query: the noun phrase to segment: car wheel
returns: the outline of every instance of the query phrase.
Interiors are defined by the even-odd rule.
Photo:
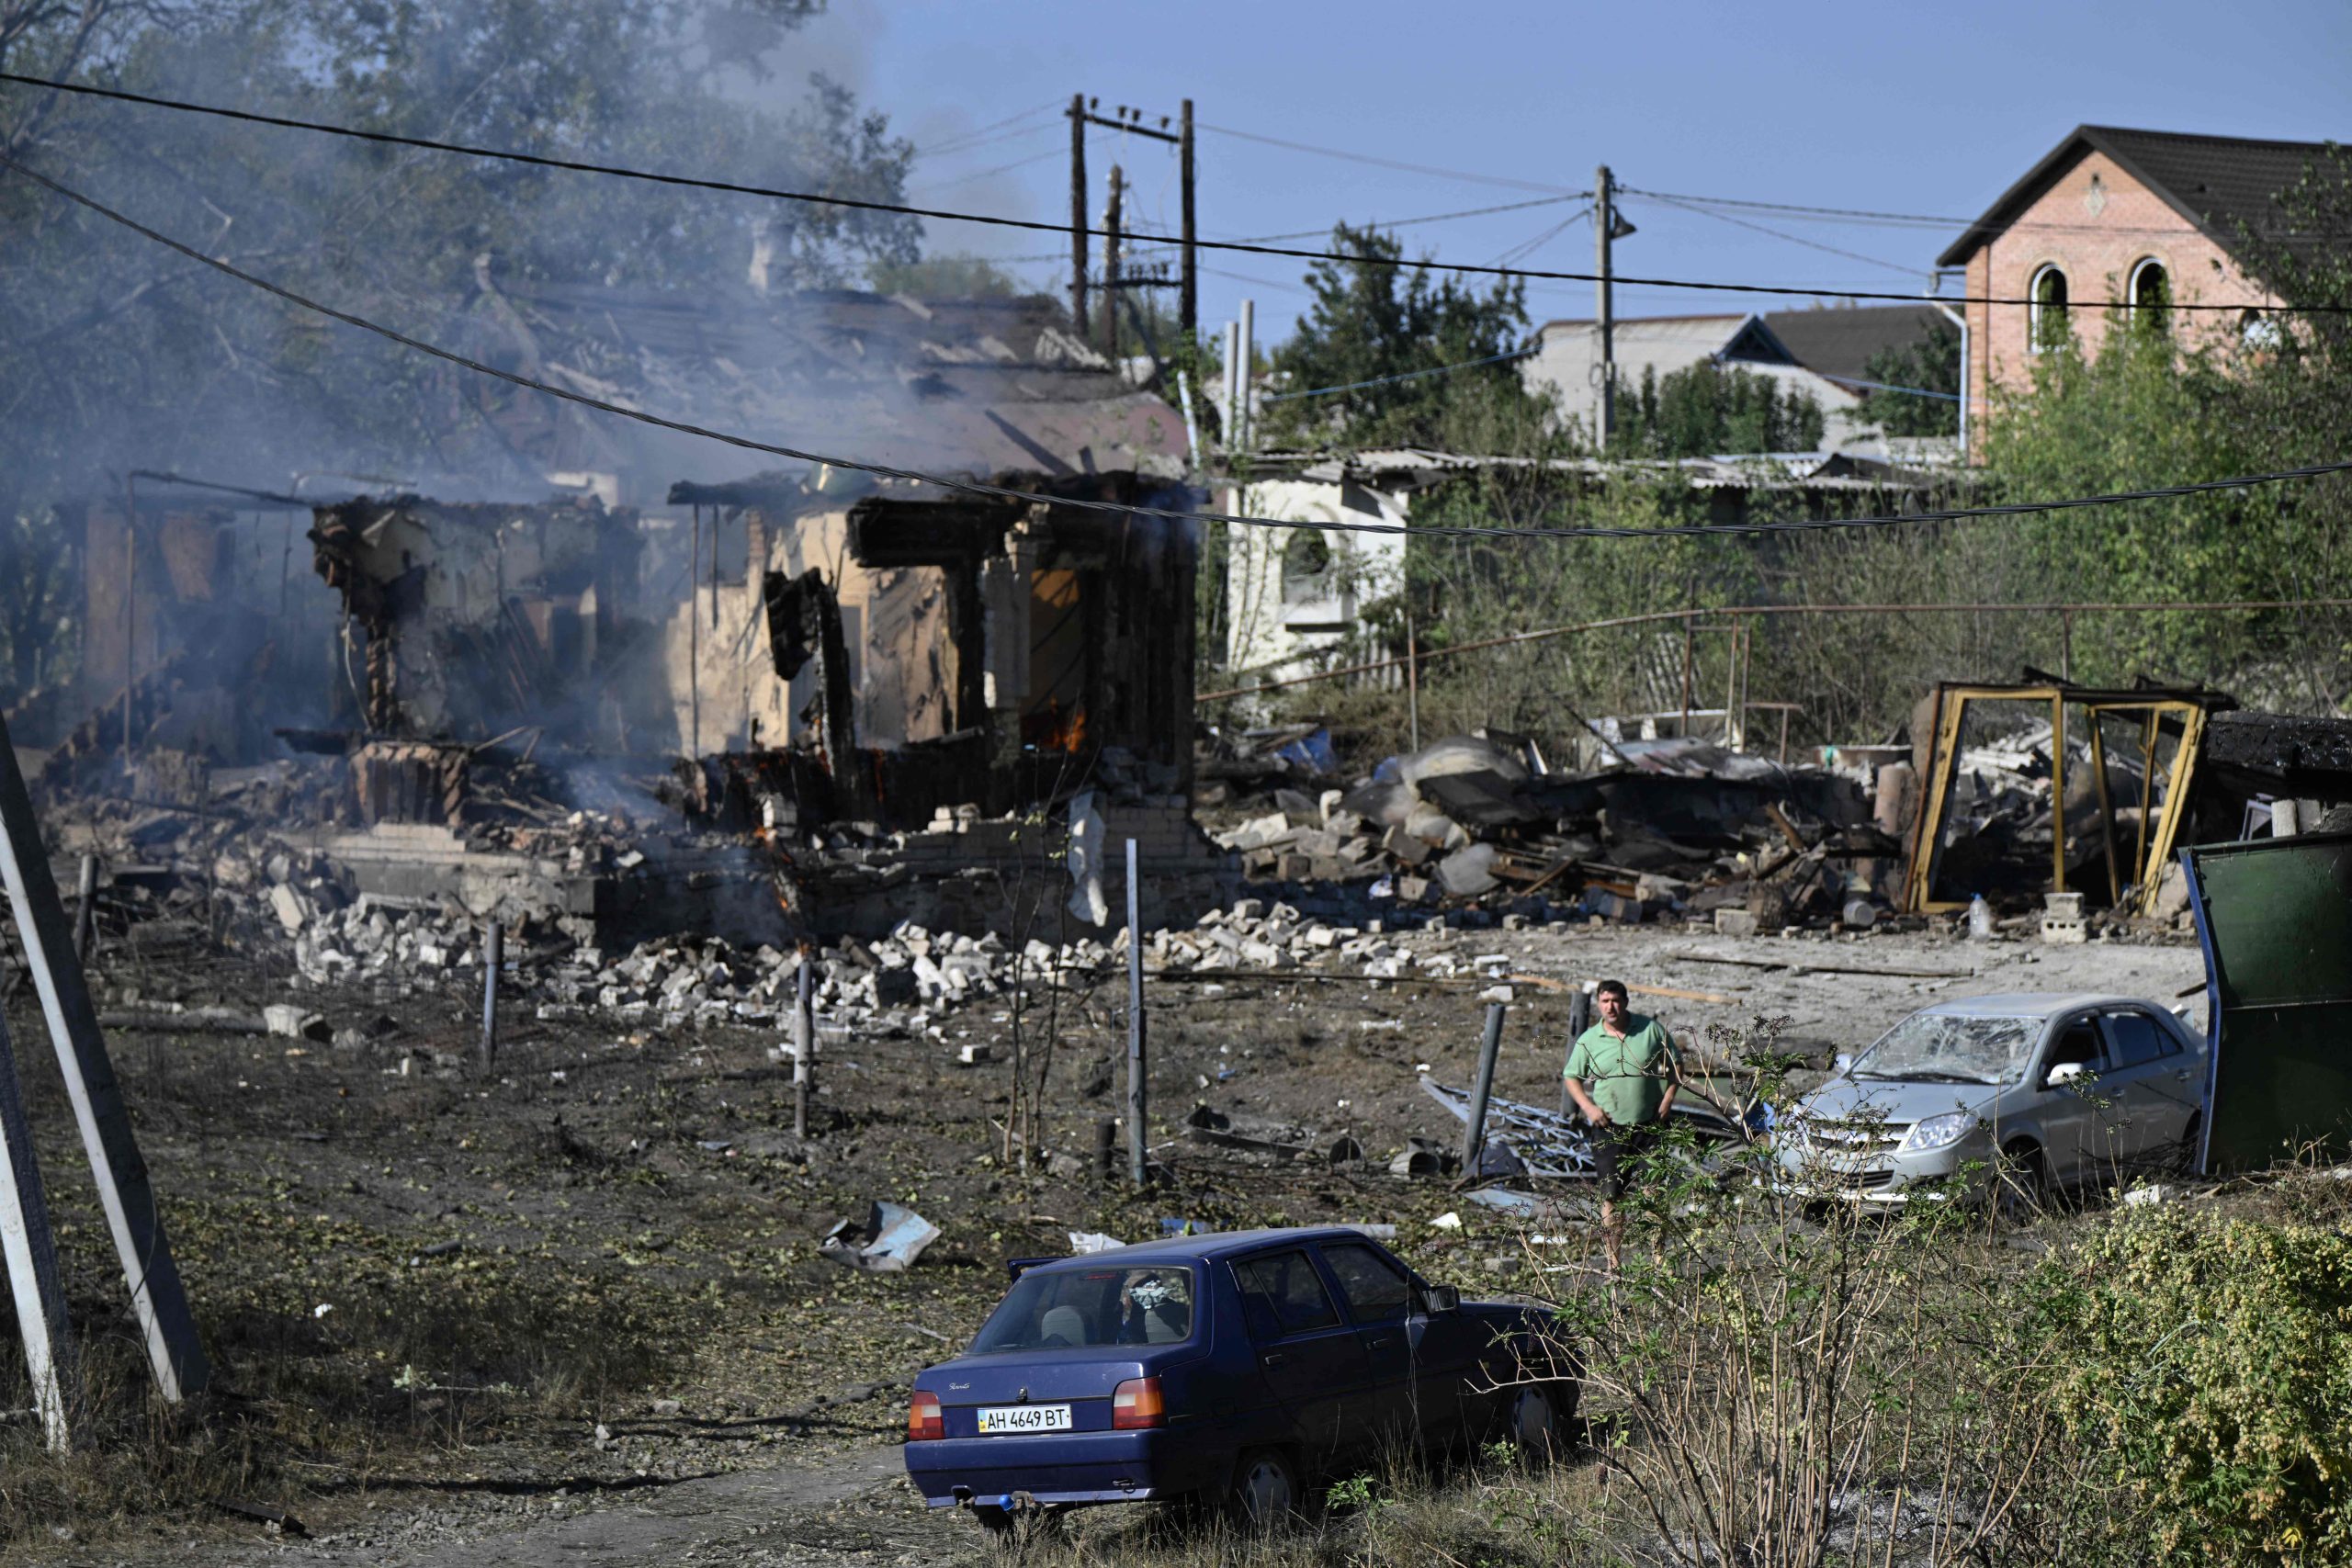
[[[1996,1202],[2000,1219],[2012,1226],[2026,1226],[2050,1210],[2052,1189],[2046,1161],[2039,1145],[2021,1139],[2002,1149],[2001,1168],[1996,1176]]]
[[[1503,1436],[1524,1462],[1535,1464],[1550,1463],[1566,1450],[1565,1427],[1557,1401],[1546,1386],[1531,1383],[1518,1385],[1505,1404]]]
[[[1235,1526],[1247,1532],[1261,1533],[1278,1528],[1297,1511],[1299,1494],[1296,1473],[1290,1461],[1277,1450],[1264,1449],[1243,1453],[1237,1461],[1227,1501],[1228,1513]]]

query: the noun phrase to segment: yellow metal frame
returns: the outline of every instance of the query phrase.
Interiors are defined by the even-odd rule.
[[[2065,745],[2067,708],[2077,708],[2087,717],[2112,901],[2122,912],[2143,913],[2153,905],[2157,877],[2151,873],[2169,862],[2180,828],[2207,716],[2202,699],[2153,692],[2144,697],[2083,691],[2058,685],[2003,686],[1941,685],[1935,691],[1934,733],[1905,877],[1904,904],[1906,912],[1947,912],[1966,907],[1957,901],[1932,901],[1930,893],[1968,704],[1982,701],[2049,703],[2052,717],[2052,862],[2051,891],[2066,891]],[[2108,715],[2133,715],[2142,720],[2143,787],[2139,827],[2131,883],[2120,875],[2101,719]],[[2151,831],[2155,745],[2167,716],[2178,719],[2181,734],[2167,777],[2162,812]],[[2123,907],[2126,889],[2133,894],[2128,909]]]

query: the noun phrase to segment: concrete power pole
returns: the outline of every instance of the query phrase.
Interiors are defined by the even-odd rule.
[[[1081,341],[1086,337],[1088,323],[1088,241],[1085,150],[1087,118],[1083,94],[1073,94],[1069,113],[1070,120],[1070,180],[1072,267],[1070,288],[1071,318],[1075,333]]]
[[[1612,262],[1611,250],[1614,234],[1613,178],[1610,168],[1604,164],[1596,170],[1594,223],[1596,237],[1596,316],[1599,354],[1599,378],[1596,430],[1597,442],[1604,452],[1612,441],[1615,428],[1614,384]]]
[[[1123,168],[1115,164],[1110,169],[1105,224],[1105,257],[1101,292],[1102,299],[1102,344],[1115,365],[1120,354],[1117,314],[1122,283],[1123,245],[1122,241],[1124,185]]]

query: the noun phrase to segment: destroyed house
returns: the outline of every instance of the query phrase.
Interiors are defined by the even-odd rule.
[[[807,480],[775,475],[726,485],[677,484],[669,501],[695,510],[695,533],[729,540],[741,572],[717,570],[667,640],[673,665],[691,671],[684,728],[744,764],[727,770],[767,824],[838,819],[920,828],[943,808],[971,807],[992,818],[1105,781],[1178,805],[1190,779],[1196,539],[1190,522],[1094,509],[1086,502],[1113,502],[1186,511],[1193,499],[1185,486],[1129,472],[1079,476],[1001,473],[990,482],[1051,498],[1029,502],[820,471]]]

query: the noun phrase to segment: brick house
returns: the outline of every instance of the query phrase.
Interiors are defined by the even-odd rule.
[[[2033,357],[2070,331],[2085,354],[2095,354],[2109,327],[2110,304],[2157,314],[2176,303],[2273,304],[2277,298],[2248,276],[2239,259],[2245,231],[2276,234],[2284,225],[2276,195],[2295,183],[2324,144],[2080,126],[2018,181],[1937,259],[1940,268],[1963,269],[1967,295],[2030,300],[2028,305],[1967,305],[1967,388],[1971,420],[1983,417],[1993,388],[2013,390],[2030,385]],[[2177,333],[2239,334],[2250,318],[2231,311],[2199,311],[2164,323]]]

